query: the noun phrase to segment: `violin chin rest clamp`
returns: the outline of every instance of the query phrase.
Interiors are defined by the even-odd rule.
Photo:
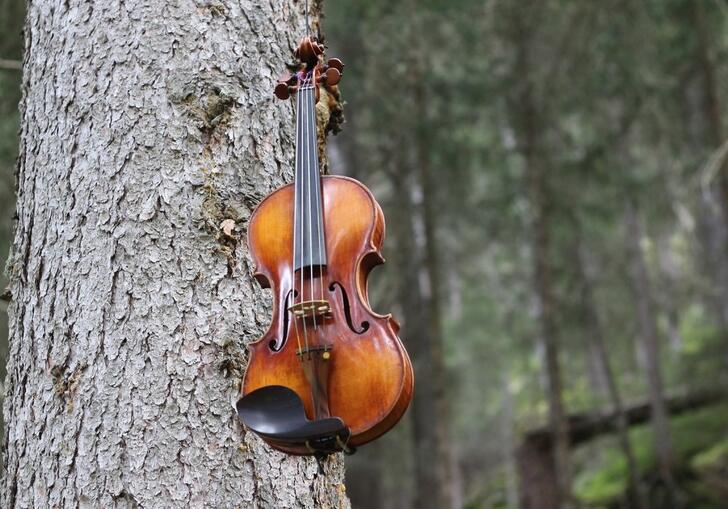
[[[251,430],[266,440],[285,446],[303,446],[315,455],[324,455],[342,451],[351,453],[351,449],[346,446],[351,434],[349,429],[339,417],[332,417],[310,421],[306,416],[302,400],[294,390],[284,386],[272,385],[258,388],[237,401],[237,410],[240,420]]]

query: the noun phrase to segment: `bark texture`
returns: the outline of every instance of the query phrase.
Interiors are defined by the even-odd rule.
[[[6,398],[5,473],[0,490],[1,507],[215,507],[270,507],[281,508],[348,507],[343,481],[343,461],[337,456],[326,461],[326,476],[319,475],[316,462],[275,453],[238,424],[233,408],[246,359],[244,344],[256,339],[268,325],[270,297],[253,282],[244,235],[249,214],[262,197],[292,177],[293,104],[275,100],[271,91],[304,28],[303,2],[235,0],[57,2],[35,1],[28,6],[23,86],[21,147],[18,169],[18,216],[11,268],[10,347]]]

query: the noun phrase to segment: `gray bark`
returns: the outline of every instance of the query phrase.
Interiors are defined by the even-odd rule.
[[[17,178],[18,216],[11,266],[10,347],[5,405],[5,473],[0,490],[1,507],[215,507],[274,507],[278,508],[349,507],[343,484],[343,460],[336,455],[326,462],[326,476],[318,475],[315,460],[288,457],[272,451],[238,424],[233,406],[246,361],[245,344],[256,339],[268,325],[270,298],[253,281],[244,233],[251,210],[270,190],[292,179],[293,105],[274,100],[271,90],[304,28],[303,2],[209,1],[167,2],[159,0],[113,2],[41,1],[29,4],[25,40],[21,143]]]

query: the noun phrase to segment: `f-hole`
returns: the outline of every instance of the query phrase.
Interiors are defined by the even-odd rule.
[[[277,352],[281,350],[285,344],[286,339],[288,335],[289,321],[289,313],[288,309],[290,305],[289,302],[291,298],[295,298],[297,294],[296,290],[291,290],[287,293],[283,303],[283,308],[278,312],[282,314],[282,336],[280,340],[272,339],[269,343],[269,347],[272,351]]]
[[[356,329],[352,321],[349,299],[345,289],[338,281],[335,281],[330,284],[329,290],[334,293],[337,287],[340,289],[342,297],[345,317],[347,324],[352,331],[357,334],[361,334],[367,331],[370,325],[368,321],[362,321],[360,325],[360,329]]]

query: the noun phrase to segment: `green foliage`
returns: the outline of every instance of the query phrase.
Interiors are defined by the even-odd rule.
[[[326,31],[332,52],[341,54],[348,66],[342,86],[349,124],[335,142],[344,155],[337,171],[353,174],[374,188],[389,223],[388,265],[374,282],[373,296],[391,296],[403,270],[419,260],[402,256],[396,243],[413,219],[399,215],[402,201],[411,199],[418,214],[418,162],[424,159],[436,176],[437,245],[442,257],[444,349],[448,375],[447,397],[452,411],[451,433],[464,476],[464,491],[471,507],[491,507],[501,489],[498,481],[517,438],[509,438],[507,430],[525,431],[549,421],[533,265],[533,208],[523,147],[527,129],[522,119],[530,117],[541,138],[535,149],[546,181],[557,331],[564,386],[563,397],[569,411],[604,412],[612,406],[600,373],[582,290],[584,276],[577,269],[578,252],[585,253],[597,317],[622,399],[630,403],[646,400],[645,353],[640,335],[625,218],[626,204],[635,203],[645,231],[638,241],[646,264],[661,348],[661,363],[667,392],[697,389],[725,382],[726,334],[715,305],[724,285],[710,251],[722,235],[713,227],[720,218],[701,204],[710,190],[700,172],[714,146],[707,142],[705,101],[698,59],[699,41],[693,1],[680,0],[636,2],[510,1],[346,2],[327,3]],[[624,495],[626,462],[611,441],[600,441],[589,456],[578,461],[578,491],[588,500],[613,500]],[[717,2],[706,2],[704,27],[721,106],[728,102],[724,84],[728,78],[728,11]],[[655,475],[650,432],[646,427],[631,433],[643,476]],[[703,449],[721,435],[699,432],[674,420],[676,447],[690,449],[691,434]],[[535,100],[531,117],[521,114],[526,83]],[[518,54],[527,48],[526,68]],[[714,412],[712,423],[727,417]],[[418,110],[417,93],[426,99]],[[392,182],[405,182],[395,193]]]
[[[677,480],[688,497],[695,497],[701,500],[705,497],[705,493],[694,494],[694,478],[700,477],[701,471],[718,468],[728,460],[728,430],[725,425],[728,420],[728,406],[720,406],[673,418],[671,422],[671,429],[674,442]],[[624,494],[627,488],[628,474],[626,461],[619,448],[610,440],[601,444],[601,450],[597,461],[591,461],[575,480],[575,495],[584,503],[596,507],[606,507],[617,502]],[[649,426],[641,426],[631,431],[630,436],[634,448],[640,475],[648,486],[656,467],[656,460],[653,447],[653,435]]]
[[[728,467],[728,437],[703,451],[695,455],[691,463],[692,467],[697,470],[706,470],[710,469],[719,470],[723,470]]]

